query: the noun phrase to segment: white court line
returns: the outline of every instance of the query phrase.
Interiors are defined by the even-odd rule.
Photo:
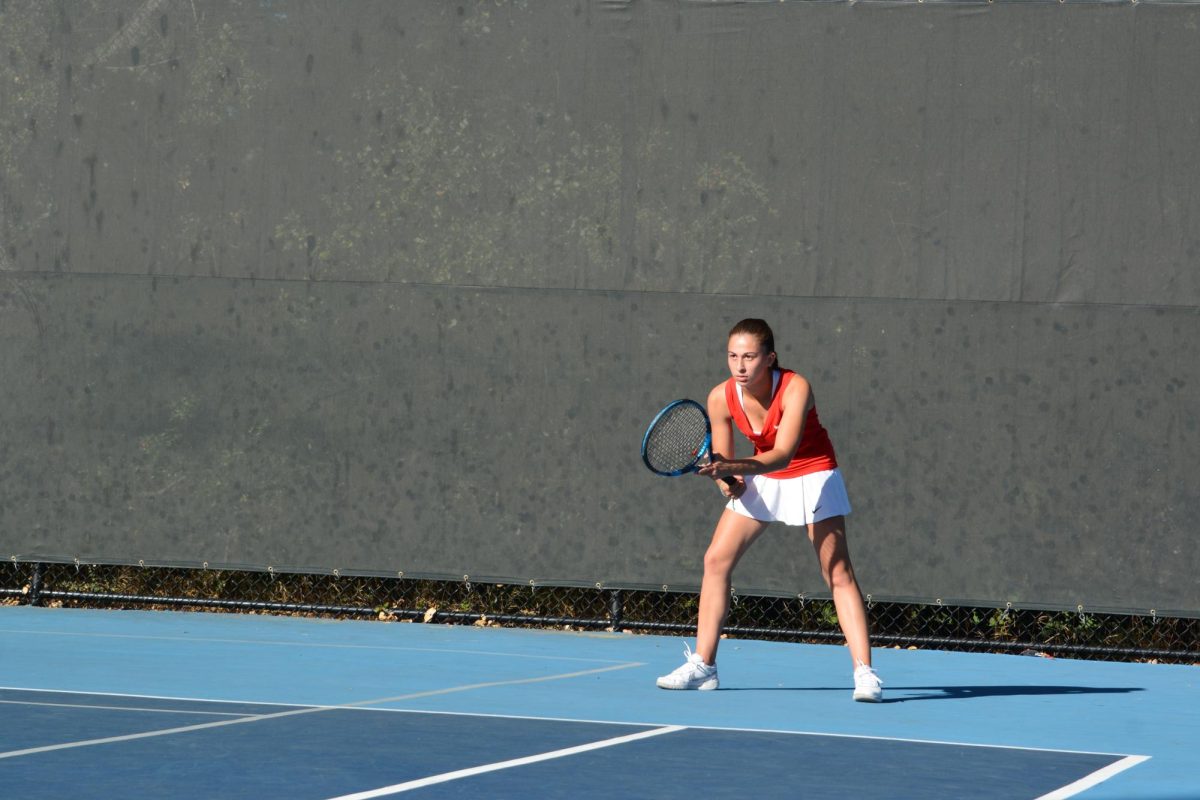
[[[166,694],[129,694],[117,692],[85,692],[63,688],[33,688],[21,686],[0,686],[0,691],[27,692],[52,692],[66,694],[86,694],[98,697],[127,697],[152,700],[177,700],[182,703],[211,703],[276,706],[291,709],[303,704],[308,708],[331,710],[380,711],[390,714],[435,714],[445,716],[487,717],[502,720],[527,720],[537,722],[580,722],[590,724],[619,724],[625,726],[662,727],[672,723],[643,720],[593,720],[589,718],[515,714],[482,714],[478,711],[449,711],[417,708],[413,709],[369,708],[371,700],[350,705],[323,705],[311,703],[278,703],[255,700],[223,699],[196,697],[173,697]],[[897,741],[915,745],[943,745],[955,747],[987,747],[993,750],[1017,750],[1044,753],[1065,753],[1077,756],[1112,756],[1120,758],[1130,757],[1145,760],[1151,757],[1127,753],[1116,753],[1092,750],[1068,750],[1062,747],[1036,747],[1016,745],[1000,745],[969,741],[956,741],[944,739],[911,739],[904,736],[882,736],[858,733],[835,733],[824,730],[799,730],[780,728],[753,728],[699,724],[688,724],[692,730],[716,730],[729,733],[765,733],[798,736],[827,736],[831,739],[864,739],[874,741]],[[450,688],[446,690],[432,690],[376,702],[383,703],[460,691],[466,688],[483,688],[489,684],[478,684],[471,686]],[[625,662],[627,667],[645,667],[645,663]],[[551,679],[527,678],[519,680],[530,682]],[[588,673],[568,673],[572,675]]]
[[[200,703],[275,706],[294,708],[299,705],[322,710],[349,710],[392,713],[423,714],[560,722],[658,727],[670,724],[664,722],[640,720],[607,720],[571,717],[524,715],[438,710],[419,708],[369,708],[371,701],[347,705],[325,705],[242,700],[94,692],[72,690],[0,686],[0,691],[22,691],[120,697]],[[858,739],[893,742],[1085,755],[1100,755],[1147,760],[1151,757],[1123,753],[956,741],[785,729],[703,725],[689,724],[689,729],[739,733],[756,733]],[[484,688],[493,684],[477,684],[473,686],[437,690],[373,702],[393,702],[473,688]],[[645,666],[644,663],[626,662],[625,667]],[[531,683],[554,678],[519,679]]]
[[[555,681],[646,665],[640,662],[629,662],[623,664],[554,675],[473,684],[361,701],[340,706],[314,706],[273,713],[140,733],[63,743],[0,753],[2,759],[60,750],[176,734],[293,716],[360,707],[493,687]]]
[[[114,706],[41,702],[14,700],[0,700],[0,704],[80,709],[91,709],[115,711],[129,711],[141,713],[149,712],[156,713],[208,715],[232,717],[250,716],[242,713],[175,709],[152,708],[128,706]]]
[[[478,774],[561,757],[648,737],[685,729],[740,733],[766,733],[787,735],[831,737],[948,746],[1055,753],[1067,755],[1098,755],[1119,756],[1123,754],[1073,750],[902,738],[770,729],[686,725],[684,726],[664,726],[650,731],[603,741],[590,746],[582,746],[524,758],[456,771],[378,789],[332,798],[328,800],[367,800]],[[1149,760],[1151,756],[1139,755],[1127,755],[1119,760],[1076,781],[1039,797],[1034,800],[1065,800],[1099,784],[1130,768]],[[393,709],[369,709],[395,712],[548,721],[574,722],[588,724],[652,725],[656,723],[623,722],[443,711]]]
[[[689,730],[737,733],[759,733],[779,735],[835,738],[959,747],[1084,755],[1140,758],[1144,760],[1151,757],[1108,752],[1025,746],[897,737],[876,735],[780,729],[688,724]],[[572,717],[562,717],[437,710],[418,708],[362,708],[357,710],[393,713],[422,714],[508,719],[535,721],[578,723],[598,725],[625,725],[649,727],[665,726],[669,723],[633,719],[627,720],[606,720]]]
[[[294,708],[298,706],[321,706],[325,704],[290,702],[292,703],[229,699],[219,699],[188,697],[165,695],[154,695],[112,692],[107,692],[31,687],[0,686],[0,691],[43,693],[127,698],[145,700],[156,700],[182,702],[256,706],[262,706]]]
[[[973,748],[980,748],[1083,755],[1095,755],[1124,757],[1130,754],[1040,747],[966,742],[946,740],[922,739],[886,736],[809,731],[798,731],[690,725],[691,729],[737,732],[784,734],[838,738],[863,739],[867,740]]]
[[[305,708],[265,715],[260,715],[146,732],[63,743],[6,752],[0,752],[0,759],[12,758],[48,752],[170,735],[264,720],[317,712],[327,710],[323,708]]]
[[[1150,756],[1136,756],[1132,755],[1094,772],[1074,782],[1042,796],[1034,800],[1064,800],[1095,786],[1132,767],[1149,760]]]
[[[687,726],[668,726],[656,729],[544,753],[435,775],[424,778],[366,791],[330,798],[330,800],[366,800],[395,794],[476,775],[565,757],[604,748],[625,744],[630,742],[685,730]]]
[[[367,650],[459,654],[537,660],[594,663],[627,663],[614,659],[605,659],[477,650],[424,647],[411,647],[392,645],[343,644],[312,642],[199,637],[186,636],[163,636],[72,631],[51,631],[24,629],[0,629],[0,634],[125,639],[161,641],[179,641],[193,643],[203,643],[287,646],[332,649]]]

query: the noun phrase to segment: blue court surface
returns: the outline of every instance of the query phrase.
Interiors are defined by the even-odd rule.
[[[9,606],[0,611],[0,793],[12,798],[280,798],[316,800],[408,796],[423,798],[1091,798],[1200,799],[1200,667],[1092,662],[1012,656],[876,649],[874,662],[885,684],[885,703],[852,703],[849,659],[843,647],[727,640],[720,651],[721,690],[703,693],[659,691],[653,679],[682,662],[683,638],[177,612],[72,610]]]

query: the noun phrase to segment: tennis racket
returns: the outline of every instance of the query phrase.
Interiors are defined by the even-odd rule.
[[[648,427],[642,442],[642,458],[647,467],[656,474],[666,476],[677,476],[696,471],[710,461],[712,439],[711,424],[705,409],[695,401],[687,399],[673,401],[660,411]],[[737,482],[730,476],[721,479],[730,486],[735,486]]]

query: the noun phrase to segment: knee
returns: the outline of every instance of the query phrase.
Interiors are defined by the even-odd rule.
[[[852,567],[848,561],[838,561],[831,565],[826,575],[826,579],[831,589],[852,588],[857,586],[856,580]]]
[[[734,560],[721,550],[710,548],[705,554],[703,564],[705,574],[712,575],[728,575],[732,570]]]

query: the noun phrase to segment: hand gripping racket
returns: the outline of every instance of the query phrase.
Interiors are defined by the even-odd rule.
[[[702,466],[709,463],[712,437],[710,420],[704,408],[693,400],[683,399],[672,402],[659,412],[647,429],[642,441],[642,458],[647,467],[656,474],[667,476],[677,476],[696,471]],[[723,481],[730,486],[735,486],[737,482],[731,477],[724,477]]]

